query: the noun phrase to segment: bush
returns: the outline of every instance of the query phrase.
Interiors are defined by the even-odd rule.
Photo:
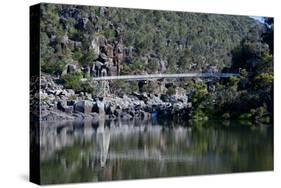
[[[133,58],[132,61],[132,63],[124,63],[121,71],[123,71],[120,73],[125,74],[141,74],[145,67],[144,63],[138,58]]]
[[[194,107],[198,107],[201,103],[201,102],[205,100],[207,95],[208,95],[207,85],[203,83],[198,82],[200,83],[195,83],[193,86],[195,90],[195,92],[192,96],[191,100]]]
[[[156,94],[160,92],[160,87],[156,81],[147,81],[143,86],[141,93],[142,92],[150,93],[152,94]]]
[[[229,79],[228,85],[231,87],[234,86],[232,87],[237,87],[238,83],[239,83],[240,79],[239,77],[231,76]]]
[[[241,120],[251,120],[253,115],[254,114],[248,113],[244,113],[240,115],[239,115],[238,119]]]
[[[102,32],[103,35],[109,40],[114,40],[115,38],[115,31],[113,29],[105,28]]]
[[[170,96],[177,94],[176,93],[176,89],[172,86],[168,88],[166,94]]]
[[[95,50],[93,49],[89,49],[87,53],[83,55],[80,59],[80,61],[82,64],[83,65],[88,65],[92,63],[96,57]]]
[[[74,72],[74,73],[67,74],[62,77],[65,88],[70,89],[72,89],[76,91],[80,91],[82,89],[81,82],[82,77],[83,79],[82,73],[78,72]]]
[[[150,59],[148,63],[147,68],[149,73],[154,73],[159,70],[160,66],[159,64],[159,60],[158,60],[154,58],[152,59]]]
[[[41,71],[46,73],[53,74],[53,75],[57,72],[59,71],[62,72],[64,67],[65,67],[66,63],[63,61],[54,62],[50,61],[51,62],[41,61]]]
[[[208,120],[208,116],[201,110],[203,109],[197,109],[193,111],[192,114],[192,119],[196,121],[199,121]]]
[[[137,82],[129,81],[117,80],[113,80],[110,84],[111,92],[116,95],[123,96],[125,94],[130,94],[135,91],[138,91],[138,86]]]
[[[273,74],[271,73],[263,73],[261,74],[260,74],[256,76],[255,75],[254,82],[254,87],[257,89],[265,89],[271,86],[272,86],[273,82]]]

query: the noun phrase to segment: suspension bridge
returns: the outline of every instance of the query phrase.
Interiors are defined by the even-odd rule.
[[[137,81],[151,80],[168,79],[189,78],[205,78],[209,79],[222,78],[235,77],[241,75],[238,73],[230,73],[210,72],[203,73],[199,72],[190,72],[190,73],[170,74],[154,74],[134,75],[128,75],[110,76],[106,76],[106,74],[102,75],[104,76],[97,77],[93,77],[89,79],[85,78],[81,79],[81,81],[93,81],[98,82],[98,86],[99,90],[97,95],[99,96],[103,96],[103,97],[109,94],[110,92],[109,81],[116,80]]]
[[[237,73],[200,73],[192,72],[194,73],[190,73],[172,74],[156,74],[136,75],[126,75],[114,76],[110,76],[92,77],[91,80],[94,81],[100,81],[119,80],[134,80],[138,81],[143,80],[151,80],[167,78],[165,79],[187,78],[194,78],[198,77],[205,78],[225,78],[234,76],[238,76],[241,74]],[[82,79],[82,81],[86,81],[88,79]]]

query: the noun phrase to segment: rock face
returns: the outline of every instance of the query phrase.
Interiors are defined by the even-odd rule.
[[[181,92],[177,92],[182,95],[169,96],[164,94],[158,95],[134,92],[132,95],[119,97],[115,96],[101,99],[97,98],[92,98],[90,94],[85,93],[81,94],[76,94],[72,89],[64,89],[62,85],[56,84],[56,78],[52,77],[49,75],[42,74],[41,77],[40,99],[41,115],[41,120],[44,121],[65,120],[84,119],[95,119],[101,116],[106,118],[113,119],[119,118],[122,119],[149,119],[153,116],[157,116],[163,118],[172,118],[176,116],[188,117],[191,106],[191,103],[188,103],[188,97]]]
[[[84,101],[78,101],[78,102],[74,104],[74,112],[76,112],[87,113],[87,114],[92,112],[93,106],[93,105],[92,101],[82,100]]]
[[[63,75],[75,72],[77,71],[77,66],[74,64],[69,64],[71,63],[67,64],[64,68],[62,72],[62,76]]]
[[[99,47],[100,49],[98,41],[98,37],[95,37],[92,41],[91,46],[94,50],[95,54],[97,55],[101,54],[100,53]]]

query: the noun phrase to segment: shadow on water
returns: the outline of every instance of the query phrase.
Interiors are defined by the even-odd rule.
[[[239,124],[238,122],[224,122],[216,121],[199,124],[182,123],[175,121],[159,121],[155,119],[143,121],[141,120],[133,120],[123,121],[119,120],[111,121],[100,118],[98,121],[72,122],[62,122],[59,124],[47,123],[41,124],[40,134],[41,138],[40,142],[41,160],[41,176],[42,184],[99,181],[161,177],[191,175],[222,173],[273,170],[273,130],[272,126],[259,126],[253,127]]]

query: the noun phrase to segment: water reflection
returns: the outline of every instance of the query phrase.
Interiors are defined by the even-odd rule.
[[[101,167],[104,167],[105,165],[108,153],[109,146],[110,140],[110,131],[109,127],[105,126],[105,120],[102,118],[100,118],[98,122],[99,125],[98,126],[96,136],[96,140],[98,147],[98,152],[96,153],[100,153],[100,163]]]
[[[160,177],[217,173],[269,170],[273,169],[273,133],[272,128],[252,128],[245,126],[241,126],[236,123],[231,122],[224,126],[218,122],[209,122],[205,125],[200,125],[189,127],[171,123],[165,126],[153,121],[107,121],[102,118],[97,121],[91,122],[62,122],[59,124],[46,123],[42,125],[40,130],[41,138],[40,142],[41,160],[41,179],[43,184],[76,182],[87,181],[97,181]]]

